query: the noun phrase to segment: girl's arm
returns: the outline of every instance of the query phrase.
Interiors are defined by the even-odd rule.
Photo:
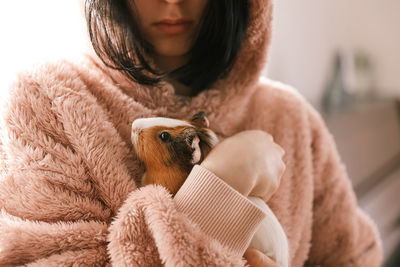
[[[158,266],[161,262],[152,260],[160,258],[163,263],[168,266],[245,266],[243,254],[249,243],[254,232],[264,216],[262,211],[220,179],[200,166],[196,166],[188,178],[172,200],[168,191],[161,186],[149,185],[132,192],[109,229],[110,233],[109,238],[111,255],[120,255],[112,258],[112,263],[118,266],[128,262],[134,262],[141,266],[146,262],[146,266]]]

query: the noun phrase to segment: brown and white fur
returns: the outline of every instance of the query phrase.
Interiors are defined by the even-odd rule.
[[[149,184],[159,184],[164,186],[174,195],[179,189],[190,172],[194,164],[200,163],[213,147],[218,143],[218,139],[215,134],[209,128],[209,122],[206,117],[204,112],[199,112],[193,116],[190,120],[179,120],[159,117],[153,118],[143,118],[135,120],[132,125],[132,140],[139,158],[145,165],[146,171],[142,179],[142,186]],[[256,248],[276,261],[281,267],[288,267],[289,256],[288,243],[286,235],[282,227],[272,211],[264,201],[259,198],[249,196],[248,199],[265,212],[266,216],[261,223],[249,246]],[[170,138],[162,138],[163,134]]]
[[[214,132],[209,129],[209,122],[204,112],[199,112],[193,116],[190,120],[178,120],[174,119],[157,117],[153,118],[144,118],[136,119],[132,125],[132,142],[134,146],[138,157],[144,163],[146,171],[142,178],[141,185],[154,184],[159,184],[164,186],[174,195],[181,186],[190,172],[194,165],[200,163],[213,147],[218,143],[218,139]]]

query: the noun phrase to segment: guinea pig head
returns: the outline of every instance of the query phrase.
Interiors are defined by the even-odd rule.
[[[215,134],[209,128],[209,122],[204,112],[199,112],[193,116],[190,120],[180,120],[162,117],[148,118],[143,118],[135,120],[132,125],[132,142],[135,148],[137,156],[144,164],[146,169],[146,173],[142,179],[142,185],[153,184],[159,184],[165,186],[171,193],[175,194],[182,184],[191,170],[194,164],[200,163],[213,147],[218,143],[218,139]]]

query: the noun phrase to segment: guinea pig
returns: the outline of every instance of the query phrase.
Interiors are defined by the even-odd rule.
[[[131,138],[138,157],[145,165],[145,173],[141,181],[142,186],[149,184],[159,184],[165,187],[174,195],[181,186],[192,169],[194,165],[200,163],[213,147],[218,143],[218,139],[214,132],[209,129],[209,122],[204,112],[199,112],[193,116],[190,120],[180,120],[160,117],[136,119],[132,124],[132,133]]]
[[[146,171],[142,179],[142,186],[149,184],[159,184],[164,186],[174,195],[182,185],[189,174],[194,164],[199,163],[203,160],[214,146],[218,143],[218,139],[214,132],[209,129],[209,122],[204,112],[199,112],[193,116],[190,120],[180,120],[160,117],[152,118],[143,118],[135,120],[132,124],[132,142],[139,158],[145,165]],[[248,199],[261,209],[267,215],[261,223],[251,241],[250,246],[257,249],[273,259],[282,267],[287,267],[289,259],[288,240],[282,227],[272,211],[264,201],[259,198],[249,196]]]

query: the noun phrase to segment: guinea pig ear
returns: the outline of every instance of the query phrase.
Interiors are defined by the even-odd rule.
[[[205,113],[206,112],[201,111],[192,116],[190,122],[194,125],[201,128],[208,128],[209,126],[209,121],[206,116]]]

